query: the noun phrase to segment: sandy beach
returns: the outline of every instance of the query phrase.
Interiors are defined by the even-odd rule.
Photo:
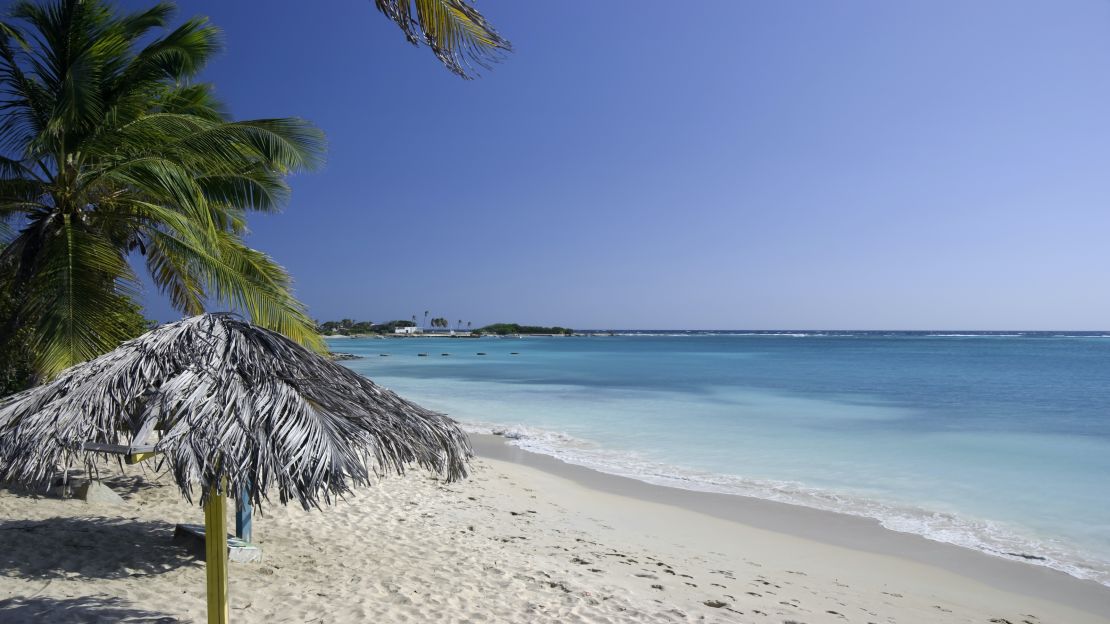
[[[232,620],[243,622],[790,622],[960,622],[1028,624],[1110,622],[1110,588],[1052,571],[888,531],[866,520],[751,499],[672,490],[593,472],[507,446],[499,437],[474,436],[478,454],[470,479],[450,484],[420,472],[386,480],[323,512],[271,506],[255,522],[255,540],[265,550],[263,563],[231,566]],[[204,567],[171,542],[175,522],[199,522],[202,510],[183,501],[172,482],[139,465],[107,481],[126,498],[125,506],[106,506],[0,490],[0,622],[188,622],[204,620]]]

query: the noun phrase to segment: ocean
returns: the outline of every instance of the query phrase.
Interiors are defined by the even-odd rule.
[[[1065,572],[1110,586],[1110,334],[1029,332],[702,332],[658,331],[572,337],[355,339],[331,340],[332,349],[364,356],[343,364],[423,405],[450,415],[472,432],[499,432],[520,447],[603,471],[681,488],[746,495],[874,518],[886,527]]]

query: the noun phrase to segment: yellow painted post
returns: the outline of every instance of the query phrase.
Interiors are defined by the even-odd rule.
[[[208,624],[229,624],[228,578],[228,556],[225,496],[212,486],[205,508],[205,532]]]
[[[157,455],[157,452],[134,452],[136,453],[131,453],[125,456],[125,462],[130,465],[136,464],[151,458]]]

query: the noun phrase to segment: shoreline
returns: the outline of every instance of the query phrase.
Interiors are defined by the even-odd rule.
[[[919,535],[887,529],[874,519],[739,495],[689,490],[654,484],[569,463],[555,457],[525,450],[510,444],[503,436],[470,433],[470,438],[477,457],[527,466],[599,492],[665,505],[763,531],[768,531],[814,543],[897,559],[930,567],[980,583],[1006,593],[1023,596],[1082,610],[1092,615],[1110,620],[1110,587],[1044,566],[1016,561],[951,544],[931,540]]]
[[[1054,571],[998,560],[988,569],[952,570],[895,553],[889,542],[923,543],[922,551],[954,553],[950,568],[990,557],[895,533],[855,518],[736,496],[687,492],[599,473],[511,447],[495,436],[470,436],[478,452],[467,479],[450,483],[419,469],[357,489],[321,511],[271,504],[256,510],[253,541],[262,548],[262,562],[230,566],[230,599],[235,621],[269,623],[325,621],[568,623],[606,622],[635,624],[796,622],[808,624],[1110,624],[1110,594]],[[122,505],[106,505],[0,489],[0,621],[15,623],[113,621],[204,622],[206,568],[172,540],[175,522],[195,523],[204,515],[197,505],[185,502],[169,474],[140,465],[105,468],[105,483],[122,495]],[[865,539],[870,548],[853,548],[851,539]]]
[[[457,334],[425,332],[410,334],[383,334],[325,335],[321,334],[320,337],[325,340],[338,339],[389,339],[396,338],[400,339],[423,338],[448,338],[452,339],[461,338],[475,339],[484,338],[513,339],[539,337],[572,337],[585,336],[585,334],[568,335],[564,334],[508,334],[504,335],[494,334],[484,334],[476,335],[469,332],[461,332]]]

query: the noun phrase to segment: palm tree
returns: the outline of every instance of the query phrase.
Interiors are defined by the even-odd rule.
[[[429,310],[425,310],[424,313],[424,321],[422,326],[422,330],[427,328],[427,318],[429,314]]]
[[[203,18],[194,18],[167,32],[175,7],[166,1],[142,11],[122,15],[101,0],[53,0],[42,5],[23,0],[13,4],[0,26],[0,219],[9,233],[0,255],[0,287],[14,294],[17,301],[0,334],[0,342],[20,327],[31,327],[36,369],[44,377],[110,350],[131,334],[114,311],[138,295],[137,265],[145,266],[157,288],[184,314],[198,314],[214,303],[247,313],[253,322],[320,350],[324,348],[304,307],[291,293],[291,276],[269,256],[244,244],[247,212],[274,212],[288,195],[285,175],[317,166],[322,160],[324,136],[304,120],[285,118],[232,122],[208,83],[193,81],[219,48],[218,31]]]
[[[478,68],[488,69],[512,49],[510,42],[499,35],[480,13],[463,0],[374,0],[377,8],[400,27],[408,41],[414,45],[427,44],[441,62],[452,72],[466,80],[478,75]]]

